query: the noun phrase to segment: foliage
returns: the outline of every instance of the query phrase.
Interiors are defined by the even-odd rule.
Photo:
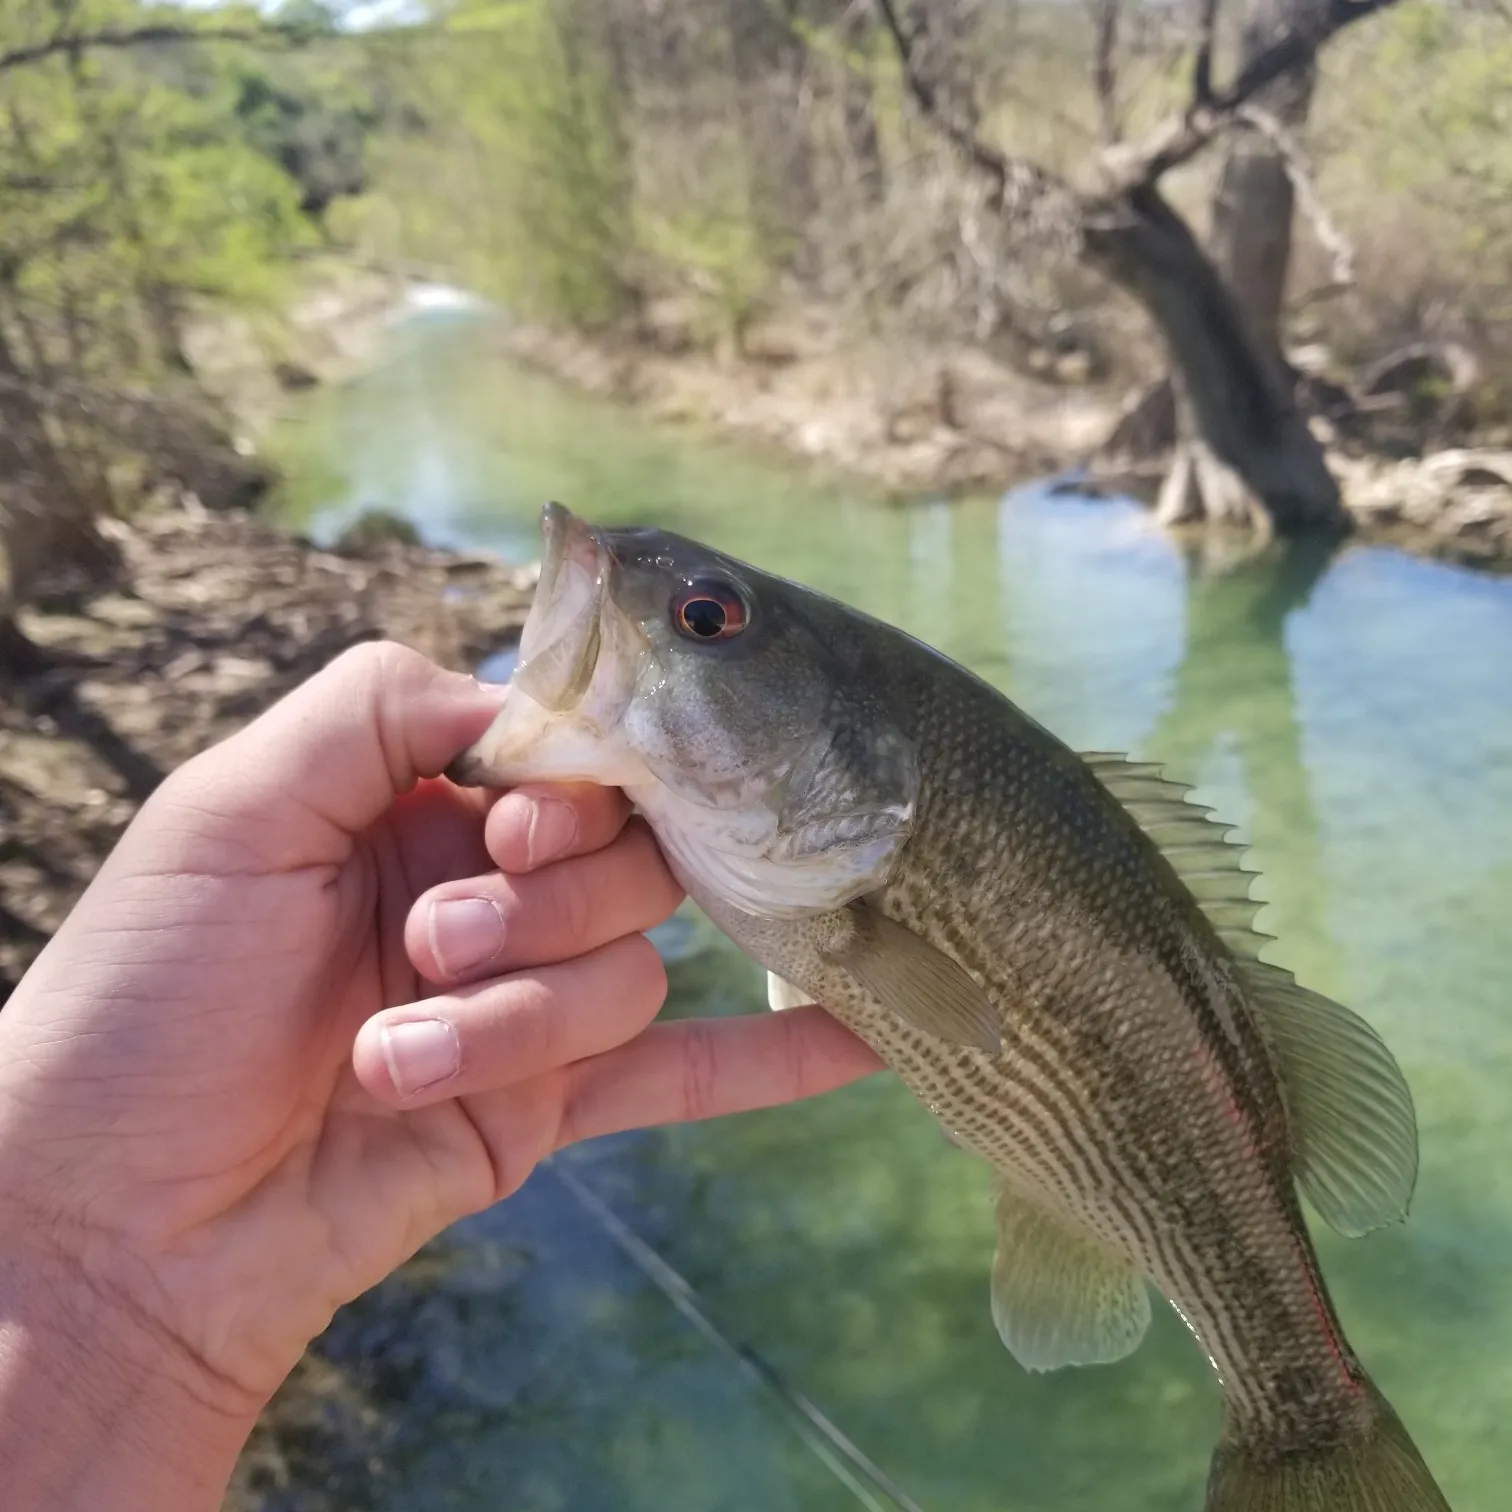
[[[45,4],[34,3],[0,13],[0,54],[23,59],[0,70],[0,621],[35,589],[38,578],[62,563],[102,570],[110,560],[92,521],[134,491],[172,478],[202,480],[216,471],[207,454],[228,444],[182,353],[185,322],[205,300],[274,304],[287,261],[314,240],[295,182],[248,138],[236,111],[244,90],[228,46],[194,43],[195,20],[121,0]],[[190,32],[185,42],[49,49],[57,36],[126,35],[149,25]],[[224,13],[215,26],[246,29],[247,17]]]
[[[1414,0],[1340,52],[1317,130],[1322,188],[1360,250],[1360,297],[1335,316],[1341,337],[1356,351],[1423,336],[1448,335],[1472,340],[1506,383],[1512,382],[1512,291],[1507,274],[1512,252],[1512,15],[1439,0]]]
[[[0,620],[62,520],[85,539],[90,518],[131,490],[197,472],[187,451],[224,443],[182,354],[185,323],[207,300],[277,308],[291,262],[315,246],[466,285],[532,317],[594,328],[675,309],[695,341],[736,343],[761,308],[794,292],[839,314],[1039,362],[1078,350],[1106,373],[1147,339],[1118,301],[995,214],[952,154],[920,122],[871,7],[828,0],[419,0],[407,18],[364,31],[347,26],[355,0],[288,0],[280,6],[156,7],[137,0],[18,0],[0,9],[0,546]],[[1328,50],[1304,145],[1321,201],[1357,252],[1354,290],[1319,302],[1330,264],[1303,227],[1293,269],[1291,334],[1361,361],[1418,336],[1453,335],[1512,383],[1512,93],[1512,23],[1493,0],[1405,0]],[[1159,0],[1101,0],[1095,6],[931,0],[923,43],[979,134],[1052,171],[1072,175],[1110,129],[1136,140],[1188,93],[1192,16]],[[1173,204],[1201,224],[1217,157],[1213,152],[1164,184]],[[1219,55],[1231,54],[1242,5],[1220,7]],[[1098,25],[1116,10],[1111,50],[1096,70]],[[144,26],[182,35],[141,46],[129,39]]]
[[[626,151],[603,50],[574,26],[572,7],[538,0],[462,0],[447,6],[425,34],[389,39],[376,61],[398,98],[390,129],[372,145],[375,192],[341,209],[331,227],[373,256],[437,269],[521,310],[591,327],[621,314],[630,298],[625,256],[631,244]]]

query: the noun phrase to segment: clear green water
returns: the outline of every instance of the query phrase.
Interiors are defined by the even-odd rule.
[[[1401,1058],[1419,1104],[1423,1151],[1420,1191],[1407,1226],[1351,1244],[1321,1232],[1318,1244],[1349,1334],[1414,1433],[1458,1512],[1504,1508],[1512,1450],[1503,1446],[1512,1379],[1512,584],[1357,546],[1326,565],[1268,558],[1222,577],[1203,574],[1129,506],[1022,491],[1003,500],[895,509],[716,442],[656,431],[641,418],[517,374],[491,356],[485,331],[466,323],[401,327],[385,365],[358,383],[316,397],[281,438],[296,475],[288,507],[320,534],[363,505],[406,510],[435,538],[533,557],[539,503],[557,496],[599,521],[650,521],[691,533],[890,618],[979,670],[1077,747],[1130,749],[1167,760],[1255,842],[1273,957],[1370,1016]],[[1179,1512],[1196,1508],[1217,1421],[1217,1396],[1202,1357],[1166,1309],[1136,1357],[1116,1367],[1029,1378],[996,1342],[985,1300],[991,1237],[984,1170],[945,1143],[927,1114],[886,1078],[802,1106],[600,1143],[570,1154],[572,1169],[691,1284],[719,1329],[757,1350],[930,1512]],[[382,1410],[350,1504],[374,1508],[778,1512],[863,1506],[795,1431],[780,1402],[689,1324],[546,1169],[518,1197],[452,1233],[435,1260],[346,1310],[320,1348],[353,1368]],[[668,935],[675,1014],[762,1011],[761,974],[695,919]]]

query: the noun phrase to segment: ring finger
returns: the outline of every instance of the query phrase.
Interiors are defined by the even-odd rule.
[[[665,999],[666,975],[656,950],[643,935],[629,935],[564,963],[503,977],[384,1012],[363,1025],[354,1044],[353,1065],[364,1087],[387,1102],[409,1108],[452,1097],[515,1085],[542,1073],[619,1046],[646,1028]]]

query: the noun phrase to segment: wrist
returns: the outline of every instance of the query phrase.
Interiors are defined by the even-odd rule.
[[[31,1512],[215,1512],[261,1404],[220,1379],[126,1304],[95,1287],[61,1254],[48,1252],[22,1239],[0,1261],[0,1481],[7,1510]]]

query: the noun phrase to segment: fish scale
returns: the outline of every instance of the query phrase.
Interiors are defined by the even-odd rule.
[[[512,693],[493,728],[451,768],[455,780],[496,784],[569,778],[621,785],[648,821],[677,877],[714,923],[782,983],[781,1001],[814,1000],[868,1042],[953,1138],[995,1173],[999,1233],[989,1294],[1003,1342],[1031,1369],[1115,1361],[1137,1346],[1149,1319],[1148,1282],[1170,1301],[1207,1353],[1224,1393],[1223,1434],[1209,1473],[1207,1512],[1448,1512],[1403,1426],[1344,1340],[1301,1214],[1298,1184],[1335,1229],[1353,1235],[1404,1217],[1418,1165],[1411,1097],[1391,1055],[1362,1020],[1261,961],[1248,880],[1227,834],[1155,768],[1107,753],[1075,754],[981,679],[892,627],[686,539],[655,530],[596,531],[554,504],[542,514],[547,556]]]

